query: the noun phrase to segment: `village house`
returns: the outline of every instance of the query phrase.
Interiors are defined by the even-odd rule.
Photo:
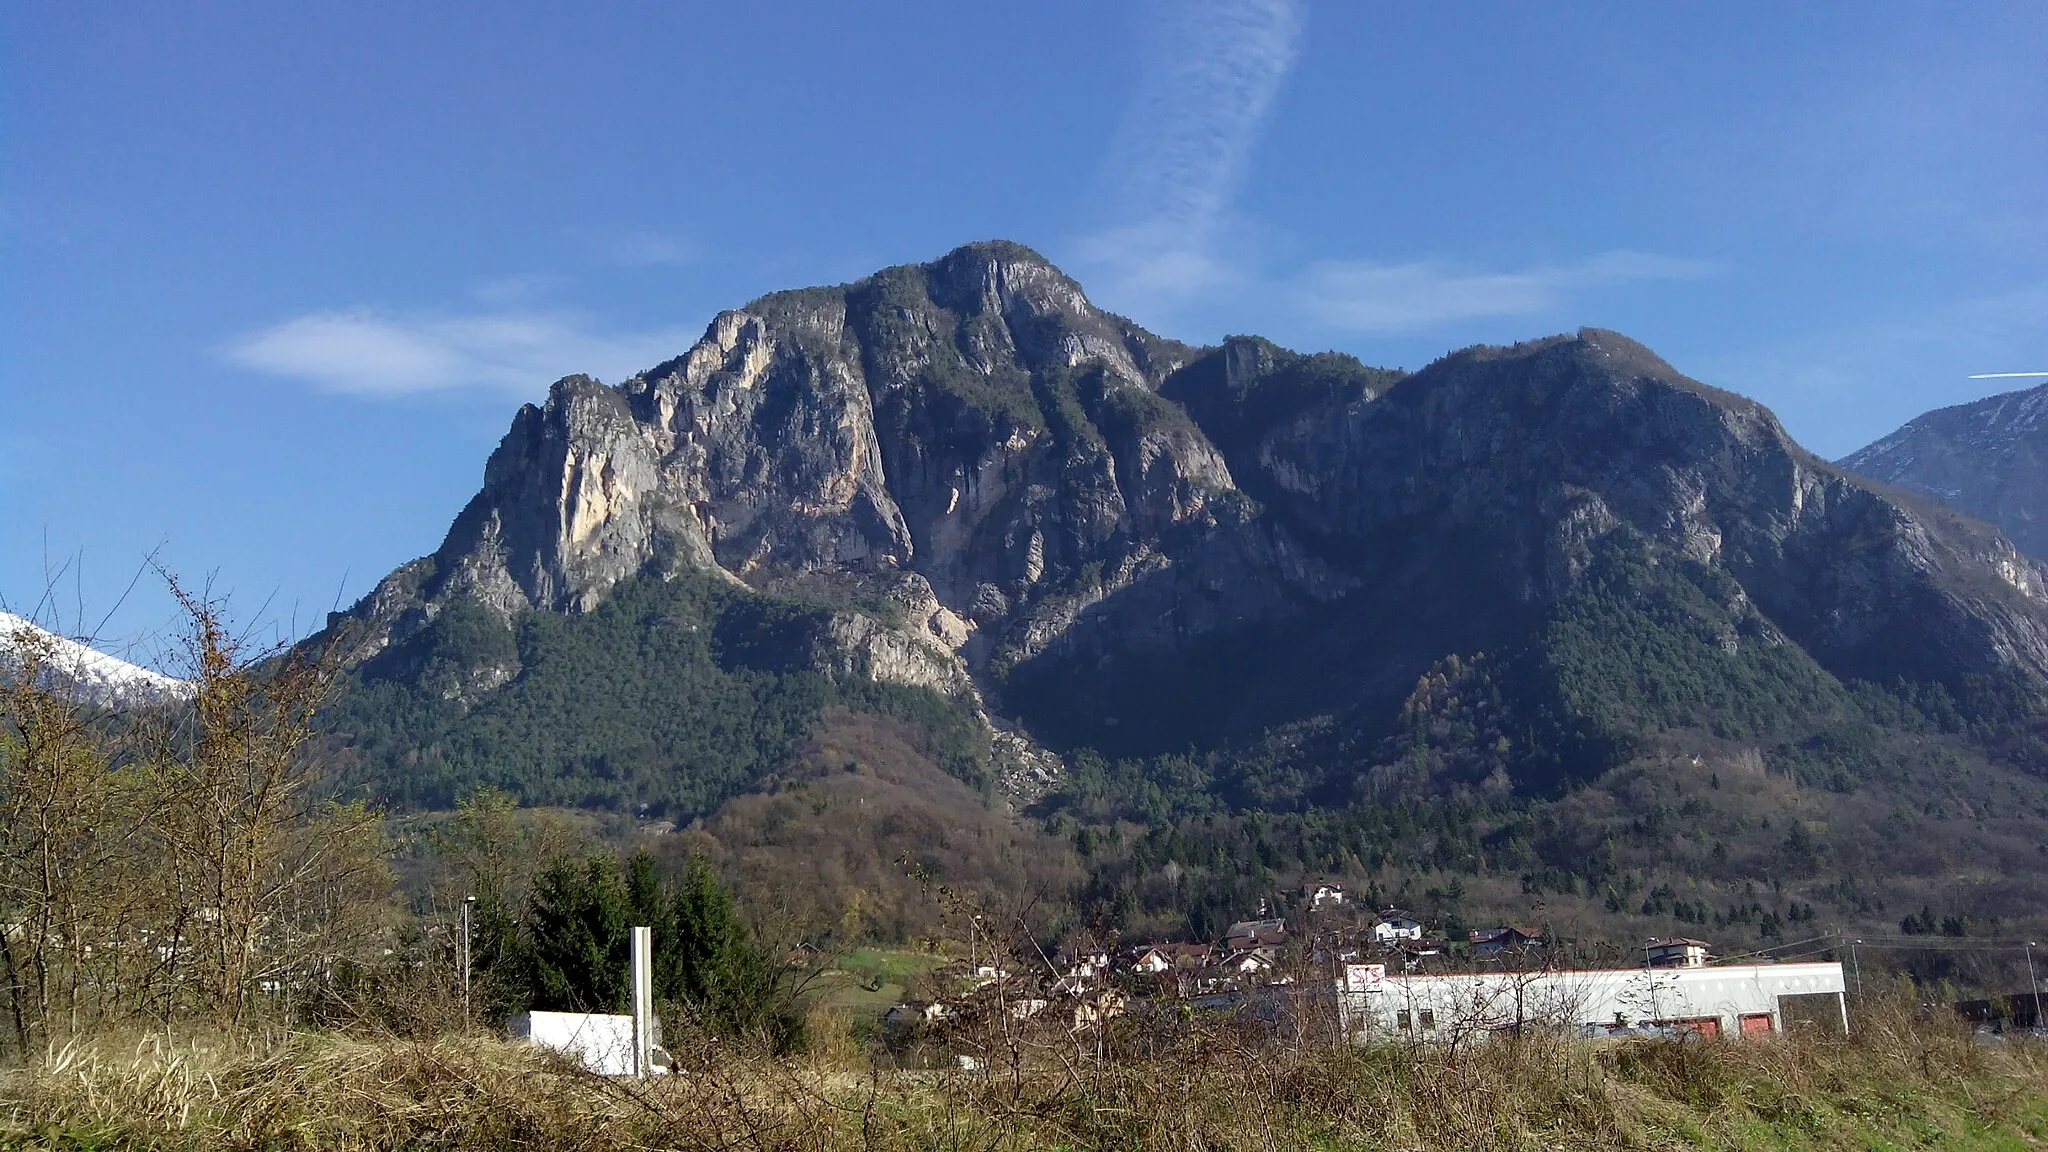
[[[1213,957],[1214,949],[1210,944],[1196,942],[1182,943],[1168,943],[1156,946],[1158,950],[1174,969],[1183,971],[1199,969],[1207,965]]]
[[[933,1023],[946,1019],[952,1014],[951,1008],[943,1002],[910,1001],[894,1005],[884,1015],[885,1026],[898,1029]]]
[[[1327,908],[1341,907],[1346,903],[1347,893],[1342,887],[1325,882],[1305,886],[1301,893],[1303,902],[1310,911],[1321,911]]]
[[[1333,963],[1350,963],[1358,961],[1363,953],[1357,944],[1338,939],[1317,948],[1311,955],[1311,962],[1317,965],[1327,965]]]
[[[1127,997],[1121,993],[1111,989],[1099,989],[1091,994],[1076,997],[1071,1010],[1071,1029],[1077,1032],[1102,1024],[1108,1020],[1124,1014],[1127,1006]]]
[[[1418,939],[1398,939],[1385,946],[1384,955],[1399,961],[1402,971],[1411,973],[1438,966],[1443,961],[1447,948],[1447,941],[1425,938]]]
[[[995,964],[961,960],[942,966],[933,973],[934,977],[963,994],[983,989],[1008,980],[1011,975],[1009,969]]]
[[[1690,968],[1704,967],[1708,958],[1708,943],[1688,938],[1668,938],[1651,940],[1646,947],[1648,964],[1653,967]]]
[[[1475,929],[1468,932],[1467,941],[1477,959],[1494,959],[1505,953],[1511,954],[1522,953],[1543,944],[1541,929],[1530,926],[1511,926]]]
[[[1260,919],[1233,923],[1225,932],[1220,942],[1221,949],[1227,953],[1238,953],[1258,948],[1278,947],[1286,942],[1288,934],[1284,919]]]
[[[1171,981],[1177,994],[1184,997],[1213,984],[1221,977],[1209,967],[1215,950],[1208,944],[1171,942],[1142,946],[1128,954],[1129,969],[1135,973]]]
[[[1131,970],[1142,974],[1155,975],[1172,970],[1175,966],[1172,960],[1164,953],[1160,945],[1152,945],[1135,950],[1131,955],[1129,966]]]
[[[1424,925],[1409,912],[1395,908],[1386,908],[1379,913],[1377,922],[1373,925],[1371,931],[1374,941],[1383,945],[1404,941],[1420,941],[1424,935]]]
[[[1069,980],[1081,981],[1107,974],[1111,966],[1110,957],[1107,951],[1099,948],[1079,948],[1063,953],[1064,974]]]
[[[1232,977],[1246,978],[1259,977],[1272,971],[1276,964],[1276,957],[1270,949],[1254,948],[1232,953],[1212,967],[1216,970]]]

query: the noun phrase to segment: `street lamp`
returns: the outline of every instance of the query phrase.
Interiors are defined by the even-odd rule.
[[[461,964],[460,968],[464,1030],[469,1030],[471,1022],[471,941],[472,911],[476,899],[474,895],[464,897],[461,910]]]

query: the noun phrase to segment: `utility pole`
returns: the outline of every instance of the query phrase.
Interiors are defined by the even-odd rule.
[[[1852,956],[1852,969],[1860,1002],[1864,997],[1864,991],[1860,975],[1860,960],[1858,954],[1858,946],[1862,944],[1860,940],[1853,940],[1851,944]]]
[[[2034,1030],[2038,1035],[2044,1027],[2048,1027],[2048,1020],[2043,1019],[2041,996],[2033,962],[2031,958],[2031,949],[2036,943],[2028,940],[2024,945],[2035,1011]]]
[[[472,911],[476,899],[474,895],[464,896],[461,911],[461,963],[460,968],[463,1020],[465,1032],[471,1027]]]
[[[1657,1002],[1656,976],[1652,964],[1651,953],[1655,940],[1646,941],[1645,948],[1645,966],[1646,976],[1649,982],[1649,989],[1652,1011],[1652,1027],[1656,1026],[1661,1020],[1661,1011]]]

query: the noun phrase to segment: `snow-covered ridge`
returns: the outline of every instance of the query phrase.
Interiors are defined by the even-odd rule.
[[[2048,384],[1923,413],[1900,429],[1839,461],[1842,467],[1876,480],[1932,495],[1959,510],[1996,526],[2021,550],[2038,559],[2048,560]]]
[[[2048,384],[1923,413],[1896,431],[1840,460],[1842,466],[1866,475],[1894,481],[1909,479],[1919,461],[1920,449],[1931,439],[1938,439],[1945,449],[1975,452],[1988,459],[2012,452],[2023,438],[2040,430],[2048,416]]]
[[[51,632],[22,617],[0,611],[0,675],[19,667],[17,653],[22,644],[46,645],[49,656],[46,674],[77,689],[82,695],[98,703],[110,705],[148,704],[191,696],[191,683],[118,658],[79,642]]]

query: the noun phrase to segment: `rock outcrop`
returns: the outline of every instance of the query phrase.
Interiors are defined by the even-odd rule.
[[[581,376],[558,381],[544,406],[525,406],[486,467],[484,483],[432,559],[398,571],[356,608],[365,656],[422,624],[448,596],[473,598],[507,618],[524,611],[587,611],[622,579],[684,567],[712,568],[757,585],[797,573],[914,573],[925,597],[904,649],[877,620],[843,622],[848,643],[871,651],[874,674],[928,684],[959,678],[927,666],[931,650],[1010,660],[1033,656],[1117,592],[1148,576],[1176,572],[1134,615],[1154,618],[1126,640],[1169,645],[1174,631],[1282,608],[1292,594],[1325,594],[1343,581],[1295,557],[1251,515],[1221,454],[1185,414],[1155,391],[1196,353],[1092,308],[1078,286],[1039,257],[1011,244],[970,245],[931,265],[892,269],[848,287],[779,293],[718,317],[686,354],[611,388]],[[1182,602],[1173,627],[1160,626],[1156,606]]]

